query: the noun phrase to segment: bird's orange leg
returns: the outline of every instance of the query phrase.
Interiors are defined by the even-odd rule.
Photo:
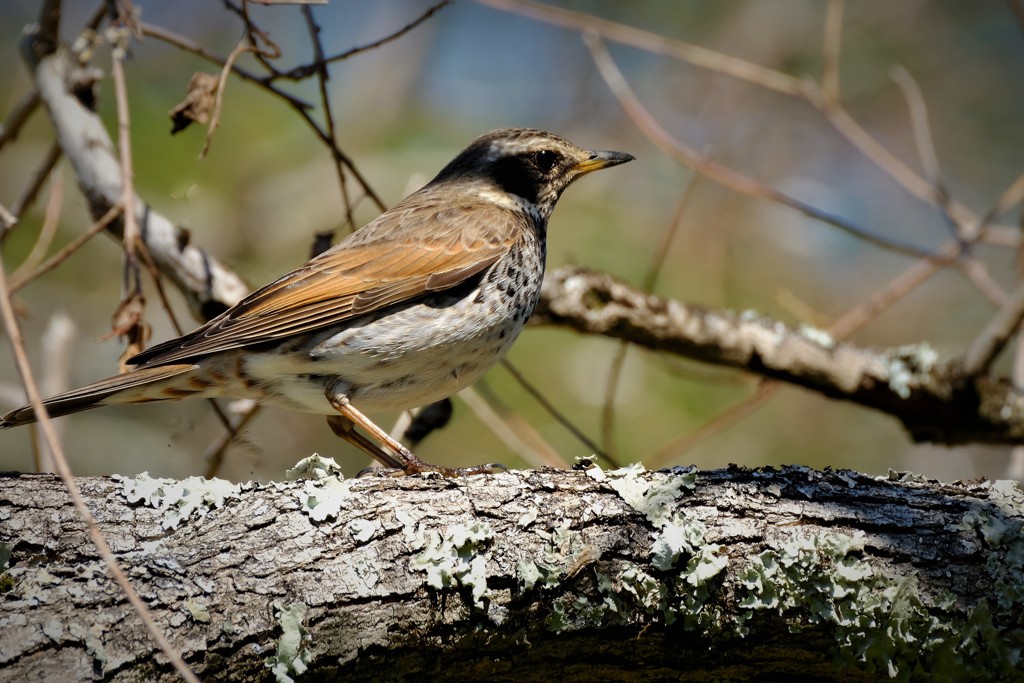
[[[328,423],[338,436],[359,448],[386,466],[384,473],[393,476],[399,476],[427,472],[434,472],[450,478],[507,471],[507,467],[498,463],[494,463],[462,468],[452,468],[432,465],[423,461],[354,407],[345,396],[336,396],[328,389],[327,399],[338,412],[339,416],[328,416]],[[356,425],[369,434],[369,438],[354,431]]]

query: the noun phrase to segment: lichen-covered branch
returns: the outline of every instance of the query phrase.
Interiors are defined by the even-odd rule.
[[[881,478],[796,467],[786,469],[647,472],[642,469],[514,472],[456,480],[420,477],[337,480],[330,463],[316,459],[304,468],[318,478],[283,483],[235,485],[216,480],[80,479],[99,524],[155,617],[197,675],[208,681],[294,677],[305,672],[317,679],[378,680],[496,680],[628,681],[748,679],[891,680],[1016,680],[1024,638],[1018,618],[1024,604],[1024,493],[1011,482],[947,485],[898,477]],[[11,680],[174,680],[173,670],[158,655],[96,555],[60,481],[45,474],[0,478],[0,590],[0,665]]]
[[[23,54],[54,127],[61,148],[73,167],[94,219],[99,219],[123,198],[122,175],[112,141],[96,111],[94,87],[99,75],[97,68],[80,64],[65,46],[40,39],[38,31],[28,31],[23,39]],[[134,203],[142,238],[158,269],[173,282],[184,295],[196,317],[202,321],[213,317],[242,298],[250,290],[240,277],[191,240],[188,231],[153,210],[139,197]],[[112,222],[108,230],[120,240],[124,222],[119,218]]]
[[[677,354],[708,363],[734,368],[816,391],[832,399],[849,401],[887,413],[900,420],[915,440],[947,444],[982,443],[1024,444],[1024,393],[1014,388],[1008,379],[986,374],[976,376],[962,372],[959,360],[941,364],[936,354],[926,343],[878,350],[833,341],[825,332],[809,327],[793,328],[750,311],[740,313],[710,309],[652,295],[604,273],[577,268],[564,268],[549,274],[545,280],[542,300],[532,322],[566,326],[578,331],[625,340],[647,349]]]

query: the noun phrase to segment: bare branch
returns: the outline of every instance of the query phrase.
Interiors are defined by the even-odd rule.
[[[1024,281],[1021,281],[1010,295],[1006,303],[967,348],[962,360],[962,372],[965,377],[972,378],[986,372],[1014,333],[1017,332],[1024,317]]]
[[[328,64],[347,59],[358,54],[378,48],[403,36],[422,24],[446,6],[450,4],[452,0],[441,0],[411,22],[398,30],[368,44],[351,48],[331,57],[324,57],[321,49],[312,63],[300,66],[286,72],[275,74],[272,78],[284,78],[298,80],[306,78],[320,71]],[[303,13],[312,16],[308,5],[302,7]]]
[[[41,101],[37,90],[33,88],[18,101],[0,126],[0,149],[17,138],[21,128],[38,107]]]
[[[43,185],[54,169],[62,154],[59,144],[54,143],[49,149],[43,160],[31,175],[29,184],[12,208],[12,213],[19,219],[35,201]]]
[[[787,195],[767,185],[712,160],[674,138],[659,124],[640,102],[613,61],[600,39],[593,33],[584,33],[584,39],[604,79],[626,112],[642,132],[657,146],[681,163],[715,182],[742,194],[768,200],[793,209],[805,215],[833,226],[853,236],[883,248],[899,253],[916,256],[929,256],[929,251],[913,245],[889,239]]]
[[[479,383],[462,391],[456,396],[467,405],[481,423],[497,437],[507,448],[533,467],[547,467],[559,469],[565,469],[568,463],[532,426],[511,410],[486,389],[486,384]]]
[[[26,273],[37,267],[43,260],[56,234],[60,219],[63,206],[64,184],[59,174],[53,183],[44,214],[43,222],[33,247],[28,255],[11,276],[11,281],[17,281]]]
[[[619,466],[615,460],[581,430],[550,401],[506,358],[500,362],[505,369],[521,387],[525,390],[560,424],[585,446],[591,450],[592,454],[602,457],[615,466]]]
[[[777,394],[784,384],[771,380],[762,380],[751,395],[729,407],[698,427],[662,446],[650,456],[644,459],[646,465],[652,469],[660,469],[670,462],[675,461],[702,443],[722,432],[758,410]]]
[[[694,174],[689,180],[681,195],[671,218],[663,231],[652,255],[652,261],[642,284],[642,290],[652,292],[660,275],[691,199],[694,194],[700,174]],[[620,376],[628,350],[628,343],[620,342],[610,364],[601,415],[602,443],[606,451],[614,453],[614,411]]]
[[[62,263],[90,239],[104,230],[122,214],[122,207],[120,203],[116,203],[102,216],[85,231],[48,259],[30,271],[22,274],[16,273],[12,275],[9,289],[13,294],[40,276],[55,268]]]
[[[200,158],[206,158],[215,132],[219,124],[223,100],[223,94],[226,88],[227,78],[236,60],[242,53],[255,50],[247,41],[243,40],[230,53],[222,69],[217,82],[214,106],[210,118],[203,148],[200,153]]]
[[[842,44],[842,31],[845,0],[829,0],[826,11],[823,41],[823,59],[822,88],[826,96],[833,101],[838,101],[840,97],[840,56]]]
[[[816,109],[856,148],[913,195],[932,204],[936,203],[933,186],[887,150],[814,82],[801,80],[782,72],[741,60],[719,52],[691,45],[620,23],[527,0],[474,0],[479,3],[555,25],[582,31],[590,30],[608,40],[679,59],[695,66],[724,74],[763,88],[804,99]],[[984,237],[985,241],[1014,247],[1020,239],[1019,232],[1010,226],[996,225]],[[977,215],[968,207],[953,200],[950,208],[959,222],[977,221]]]
[[[884,412],[900,420],[914,439],[948,444],[975,443],[1024,443],[1024,396],[1006,380],[985,376],[973,379],[962,376],[957,362],[942,366],[933,350],[924,345],[875,350],[836,342],[825,332],[809,328],[794,329],[755,314],[718,311],[649,295],[606,274],[566,267],[550,274],[545,280],[541,303],[534,317],[537,323],[557,324],[585,333],[622,339],[651,350],[669,352],[711,364],[729,367],[813,390],[829,398],[847,401]]]
[[[191,39],[159,26],[142,21],[140,25],[144,36],[148,36],[175,46],[209,61],[222,67],[227,63],[226,59],[208,50]],[[237,65],[231,65],[231,71],[240,77],[265,89],[284,100],[295,109],[306,110],[313,108],[311,104],[281,89],[272,83],[267,83],[263,77]]]
[[[954,236],[963,236],[963,226],[953,212],[950,193],[943,180],[930,126],[928,113],[922,92],[909,71],[898,65],[891,69],[891,76],[900,88],[907,102],[911,118],[911,128],[925,174],[933,185],[937,203],[943,215],[951,225]]]
[[[803,87],[800,80],[786,74],[744,60],[647,31],[587,14],[527,0],[473,0],[480,4],[529,17],[551,24],[580,31],[590,30],[608,40],[676,58],[697,66],[788,95],[800,95]]]
[[[328,135],[331,141],[331,148],[338,149],[338,142],[333,113],[331,107],[327,84],[329,73],[320,38],[320,27],[314,19],[311,7],[303,6],[302,11],[312,43],[314,52],[314,65],[316,69],[318,87]],[[350,233],[354,231],[356,227],[352,204],[350,200],[343,164],[338,156],[334,154],[333,159],[345,213],[345,222]]]
[[[66,49],[61,48],[47,58],[30,64],[39,91],[53,122],[61,147],[71,163],[94,217],[98,219],[120,202],[124,194],[122,174],[111,140],[100,118],[78,97],[85,85],[95,81],[96,73],[79,70]],[[182,291],[194,314],[201,320],[206,320],[235,303],[249,291],[242,280],[213,257],[196,246],[187,231],[172,224],[168,219],[153,211],[140,200],[136,200],[136,217],[142,227],[146,245],[159,269]],[[110,231],[119,237],[122,229],[122,220],[110,223]],[[25,38],[31,44],[32,34]]]
[[[137,259],[137,250],[141,240],[138,218],[135,205],[134,178],[131,149],[131,133],[127,91],[123,60],[129,38],[126,31],[121,31],[119,43],[112,46],[112,75],[114,86],[118,125],[118,148],[122,189],[119,201],[123,209],[122,218],[122,240],[124,247],[126,273],[131,275],[134,281],[134,288],[137,292],[140,286]]]

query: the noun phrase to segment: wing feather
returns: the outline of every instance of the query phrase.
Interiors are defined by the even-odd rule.
[[[319,329],[435,292],[455,287],[492,266],[520,236],[518,225],[506,211],[501,211],[492,204],[464,201],[459,210],[439,209],[440,201],[413,201],[415,194],[331,249],[274,282],[258,290],[204,326],[184,336],[153,347],[128,361],[144,367],[192,360],[208,354],[266,342]],[[468,214],[479,220],[482,211],[492,219],[483,234],[466,219]],[[393,229],[382,229],[384,222],[394,222]]]

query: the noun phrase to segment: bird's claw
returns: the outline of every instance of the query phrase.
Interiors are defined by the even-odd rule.
[[[467,467],[455,468],[431,465],[421,461],[407,463],[406,468],[389,468],[373,466],[361,470],[355,477],[359,478],[374,476],[401,477],[419,474],[440,476],[446,478],[456,478],[486,474],[495,474],[508,471],[508,467],[500,463],[491,463]]]

